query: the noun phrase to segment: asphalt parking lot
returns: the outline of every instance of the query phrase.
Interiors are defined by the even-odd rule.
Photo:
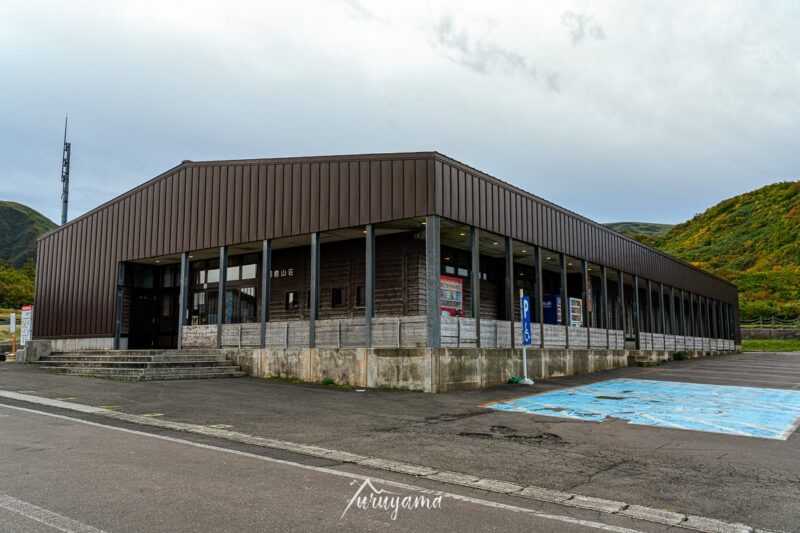
[[[791,391],[800,389],[800,353],[750,353],[667,363],[657,368],[631,368],[539,382],[528,388],[509,385],[486,390],[435,395],[412,393],[351,390],[250,378],[230,380],[129,383],[48,374],[31,367],[11,364],[0,367],[0,389],[101,406],[112,406],[119,411],[136,414],[156,414],[170,420],[203,424],[221,424],[242,432],[470,473],[484,477],[545,487],[771,528],[795,531],[800,520],[800,437],[794,432],[784,440],[634,424],[614,417],[599,422],[488,409],[484,405],[527,394],[538,394],[621,379],[765,388]]]

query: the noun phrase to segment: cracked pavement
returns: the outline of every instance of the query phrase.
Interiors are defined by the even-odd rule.
[[[800,437],[796,434],[783,441],[634,425],[613,418],[599,423],[491,410],[481,407],[484,403],[620,377],[764,387],[766,376],[782,375],[775,388],[800,388],[800,353],[731,355],[669,363],[657,368],[628,368],[588,375],[551,379],[527,388],[509,385],[486,390],[437,394],[350,390],[253,378],[187,381],[131,383],[49,374],[31,366],[12,364],[0,365],[0,389],[102,406],[117,405],[117,410],[131,414],[162,413],[164,419],[205,425],[226,424],[236,431],[456,471],[489,478],[532,485],[754,525],[797,532],[800,520]]]

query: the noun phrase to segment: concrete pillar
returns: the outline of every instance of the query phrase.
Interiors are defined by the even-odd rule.
[[[606,329],[606,348],[610,348],[609,319],[608,311],[607,272],[605,265],[600,265],[601,281],[601,290],[602,292],[601,307],[600,306],[602,326]]]
[[[441,268],[440,217],[435,215],[427,215],[426,220],[426,310],[427,346],[431,348],[439,348],[441,344],[441,300],[440,277]]]
[[[675,294],[674,287],[670,286],[669,289],[670,315],[669,313],[670,334],[674,336],[677,332],[676,331],[676,324],[675,301]]]
[[[588,305],[587,306],[589,297],[587,285],[589,280],[588,271],[588,265],[586,260],[582,259],[580,261],[581,283],[582,316],[583,325],[586,329],[590,327],[590,319]]]
[[[726,329],[725,334],[726,332],[726,339],[730,340],[732,338],[731,334],[730,311],[730,304],[725,303],[724,306],[724,317]]]
[[[625,293],[624,284],[624,273],[619,269],[617,273],[618,279],[619,292],[620,308],[620,327],[623,332],[623,338],[625,337],[626,325]]]
[[[646,280],[646,284],[647,296],[646,300],[647,306],[647,323],[649,330],[651,338],[651,345],[654,350],[655,348],[654,334],[655,332],[655,318],[653,310],[652,293],[652,284],[651,280]]]
[[[517,297],[515,293],[514,286],[513,248],[512,240],[510,237],[505,237],[504,240],[506,273],[505,278],[505,286],[506,318],[510,321],[511,343],[512,350],[516,346],[515,338],[515,323],[514,308]]]
[[[222,346],[223,325],[225,322],[225,317],[227,286],[227,275],[228,249],[227,245],[220,247],[219,260],[218,302],[217,325],[217,333],[216,346],[219,350]]]
[[[269,320],[269,313],[271,290],[271,271],[272,247],[271,240],[267,239],[262,242],[261,290],[260,335],[260,347],[265,349],[267,338],[267,324]]]
[[[188,252],[181,253],[180,269],[179,292],[178,334],[177,339],[177,348],[180,349],[183,347],[183,327],[186,323],[187,308],[188,304],[189,284],[189,263]]]
[[[635,348],[640,351],[641,347],[641,331],[640,308],[639,286],[638,282],[639,280],[638,275],[633,275],[633,317],[635,340]]]
[[[480,322],[480,251],[479,240],[480,234],[479,229],[474,226],[470,228],[471,265],[470,274],[471,303],[472,305],[472,316],[475,321],[477,347],[481,347]]]
[[[564,253],[559,253],[560,273],[561,280],[560,284],[561,298],[561,307],[562,325],[565,326],[565,344],[568,349],[570,347],[569,334],[570,319],[569,312],[569,304],[568,300],[566,260]]]
[[[316,321],[319,317],[320,299],[320,256],[321,252],[320,235],[319,231],[311,233],[310,284],[309,329],[309,347],[313,349],[316,345]]]
[[[365,346],[370,348],[373,344],[372,333],[372,320],[374,316],[375,300],[375,284],[376,280],[375,273],[375,232],[373,224],[368,224],[366,228],[365,261]]]
[[[687,335],[687,329],[685,307],[685,294],[683,289],[680,289],[680,317],[681,333],[685,338]]]
[[[582,317],[583,326],[586,330],[587,340],[587,348],[591,348],[590,333],[591,328],[588,305],[588,291],[587,287],[588,277],[588,266],[586,260],[582,259],[580,261],[581,285]]]
[[[692,337],[697,337],[696,332],[696,322],[694,302],[694,294],[690,292],[689,297],[690,325],[689,332]]]
[[[702,296],[698,295],[698,316],[699,320],[698,337],[703,338],[704,336],[704,325],[703,300]]]
[[[540,346],[543,350],[545,346],[544,324],[543,315],[543,280],[542,267],[541,248],[535,245],[534,249],[535,257],[536,279],[536,306],[540,332]]]
[[[116,299],[115,304],[115,328],[113,344],[113,350],[119,350],[121,345],[122,315],[124,295],[125,273],[125,262],[118,262],[117,267]]]
[[[666,317],[666,309],[665,302],[664,287],[663,283],[659,283],[659,313],[661,333],[666,336],[667,330],[666,326],[667,322]]]

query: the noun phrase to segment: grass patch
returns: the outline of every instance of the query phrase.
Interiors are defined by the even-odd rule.
[[[742,351],[800,351],[800,339],[742,339]]]
[[[678,351],[673,354],[673,359],[679,361],[685,360],[689,358],[689,354],[687,352],[683,351]]]
[[[19,327],[20,316],[18,311],[11,309],[4,308],[0,308],[0,341],[9,340],[13,337],[10,332],[10,327],[9,323],[10,317],[10,313],[17,312],[17,327]]]

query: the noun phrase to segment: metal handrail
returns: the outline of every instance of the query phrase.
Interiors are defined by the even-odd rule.
[[[746,319],[740,320],[741,326],[762,327],[800,327],[800,317],[792,319],[783,319],[773,316],[767,317],[760,317],[753,319]]]

